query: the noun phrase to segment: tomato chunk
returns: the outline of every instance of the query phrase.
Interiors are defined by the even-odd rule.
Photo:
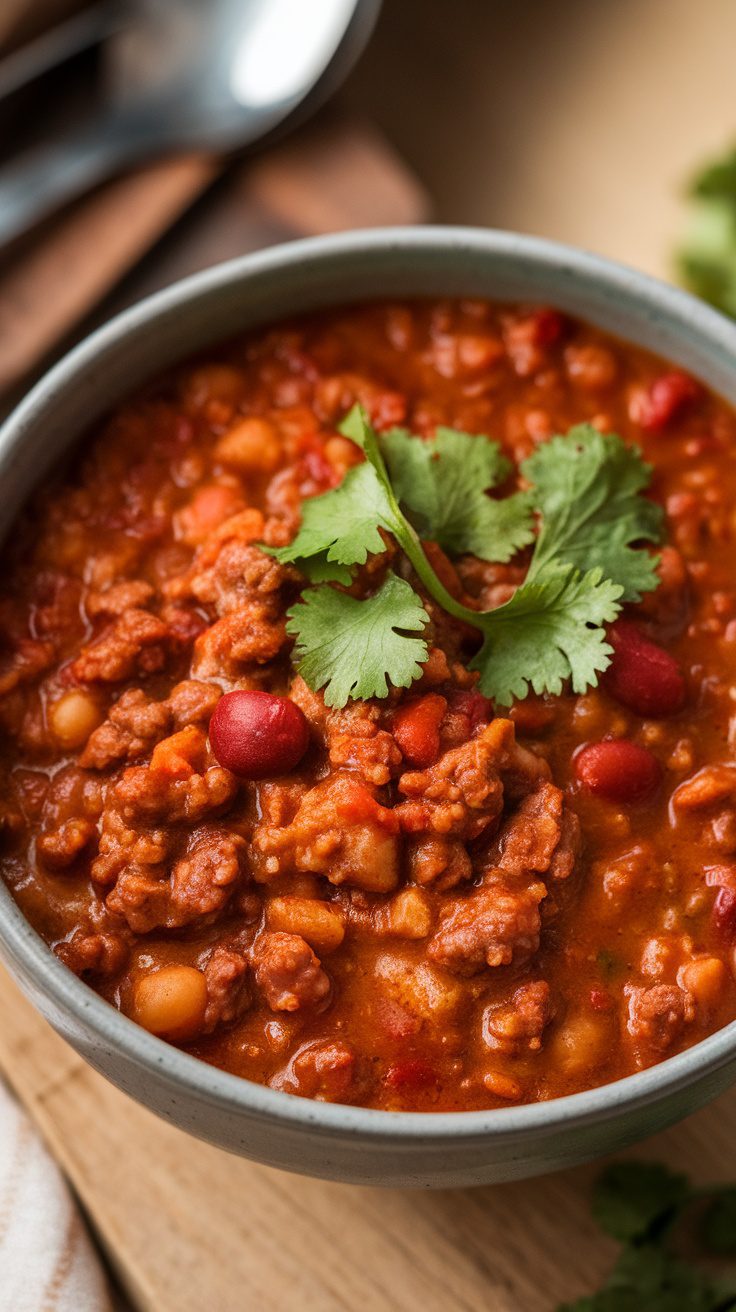
[[[386,1072],[386,1083],[395,1088],[404,1088],[408,1089],[425,1087],[437,1083],[437,1071],[431,1064],[420,1058],[410,1058],[391,1065]]]
[[[440,734],[439,729],[447,707],[447,700],[438,694],[431,693],[409,702],[395,712],[392,724],[393,735],[406,761],[417,768],[426,769],[438,758],[440,747]]]
[[[642,800],[655,789],[661,779],[661,770],[658,762],[649,750],[628,739],[611,739],[587,745],[575,757],[575,770],[577,778],[589,791],[610,801],[623,803]]]
[[[288,698],[258,690],[237,690],[225,694],[220,700],[210,721],[209,732],[212,749],[219,763],[241,778],[253,780],[286,773],[295,767],[303,757],[309,744],[309,725],[301,709]]]
[[[660,376],[653,381],[643,402],[640,423],[645,431],[654,433],[662,431],[685,410],[702,397],[703,390],[700,384],[687,374],[679,370],[673,370]]]
[[[614,651],[611,665],[604,675],[603,681],[609,692],[621,703],[641,716],[656,717],[670,715],[682,709],[686,698],[686,686],[684,677],[677,663],[671,655],[644,635],[635,623],[619,619],[608,628],[608,637]]]

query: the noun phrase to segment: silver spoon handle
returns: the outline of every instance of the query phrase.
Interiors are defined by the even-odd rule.
[[[101,182],[140,154],[140,142],[127,130],[123,118],[107,115],[61,135],[55,140],[22,154],[0,170],[0,251],[53,212]]]

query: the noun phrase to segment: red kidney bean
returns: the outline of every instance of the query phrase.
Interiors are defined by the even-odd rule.
[[[253,780],[286,773],[297,765],[304,755],[309,744],[309,725],[301,709],[288,698],[257,690],[237,690],[225,694],[218,703],[210,722],[209,733],[212,749],[219,763],[241,778]]]
[[[622,803],[641,801],[657,787],[661,777],[661,770],[658,762],[649,750],[628,739],[608,739],[587,746],[577,753],[574,765],[577,778],[589,791],[610,801]]]
[[[712,908],[712,918],[715,928],[728,939],[736,939],[736,890],[726,887],[719,887]]]
[[[614,651],[611,664],[603,677],[604,686],[620,702],[641,716],[656,717],[672,714],[682,709],[686,698],[686,686],[684,677],[677,663],[671,655],[644,635],[635,623],[619,619],[608,628],[608,637]]]
[[[659,432],[664,429],[687,408],[698,400],[703,394],[702,386],[687,374],[679,370],[673,370],[654,379],[644,400],[640,420],[641,427],[648,432]]]

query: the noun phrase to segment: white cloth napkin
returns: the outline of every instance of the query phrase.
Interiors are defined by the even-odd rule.
[[[111,1312],[111,1304],[104,1274],[81,1216],[64,1178],[22,1109],[0,1081],[0,1312]]]

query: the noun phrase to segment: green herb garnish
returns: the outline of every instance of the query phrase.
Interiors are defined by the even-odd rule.
[[[373,596],[361,601],[330,585],[351,583],[352,569],[386,548],[385,534],[394,537],[430,598],[450,615],[476,628],[484,641],[470,665],[480,671],[480,691],[502,706],[533,691],[558,694],[567,678],[578,693],[595,684],[611,657],[603,626],[617,616],[622,602],[656,587],[656,557],[633,543],[656,540],[661,529],[661,511],[641,495],[651,474],[638,452],[614,435],[603,436],[590,425],[580,425],[541,448],[520,467],[532,490],[493,500],[486,492],[508,477],[510,467],[495,442],[444,428],[429,442],[395,429],[381,440],[360,407],[355,406],[339,430],[362,448],[366,461],[350,470],[338,488],[304,502],[302,525],[291,545],[268,550],[281,561],[295,563],[315,586],[289,611],[288,630],[296,638],[296,660],[308,684],[324,689],[327,705],[344,706],[348,699],[386,696],[389,684],[405,688],[420,675],[427,644],[419,637],[430,617],[409,584],[391,575]],[[449,594],[426,557],[420,536],[438,542],[451,554],[470,552],[489,561],[506,561],[534,539],[534,512],[541,522],[527,577],[507,604],[483,613],[464,606]]]
[[[509,477],[513,465],[502,454],[499,444],[482,435],[476,436],[439,426],[433,439],[422,440],[403,429],[393,429],[382,436],[381,443],[396,496],[420,536],[434,540],[450,555],[469,553],[490,561],[505,562],[535,538],[531,496],[523,492],[496,500],[485,494]]]
[[[736,317],[736,148],[723,157],[706,166],[693,180],[688,190],[690,201],[689,227],[677,258],[678,273],[692,291],[727,314]]]
[[[695,1189],[686,1176],[654,1163],[627,1161],[610,1166],[597,1181],[593,1198],[592,1211],[602,1230],[625,1245],[604,1287],[596,1293],[559,1308],[558,1312],[663,1312],[725,1312],[736,1307],[736,1280],[733,1274],[714,1267],[713,1258],[736,1257],[736,1190],[731,1186]],[[688,1261],[677,1250],[687,1247]]]

